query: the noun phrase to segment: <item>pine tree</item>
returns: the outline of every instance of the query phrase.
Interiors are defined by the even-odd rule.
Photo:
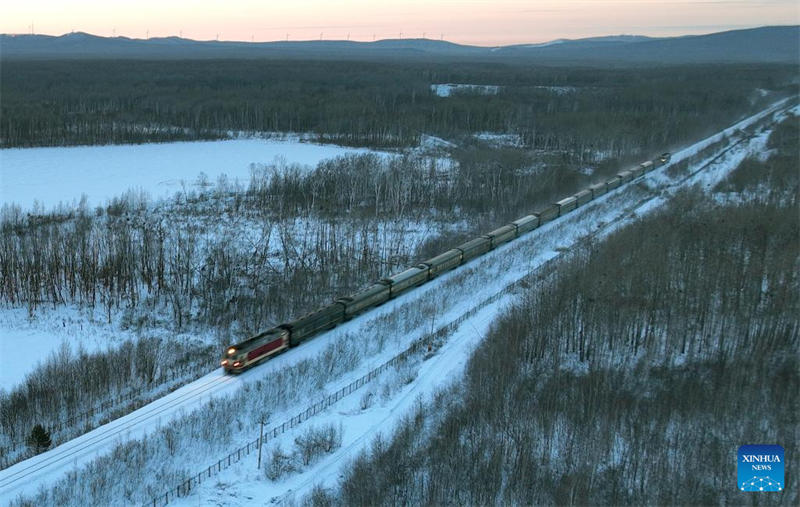
[[[40,424],[36,424],[32,429],[27,441],[28,446],[34,449],[35,453],[38,454],[49,448],[52,444],[50,433]]]

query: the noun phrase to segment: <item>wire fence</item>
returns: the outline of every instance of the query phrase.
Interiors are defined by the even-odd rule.
[[[405,350],[363,376],[322,399],[290,419],[266,432],[262,440],[260,436],[220,459],[195,475],[188,478],[173,488],[145,503],[142,507],[163,507],[179,498],[187,496],[204,482],[250,455],[257,452],[260,446],[311,418],[372,381],[390,368],[400,365],[416,353],[430,350],[438,339],[442,339],[456,330],[463,322],[472,317],[487,306],[498,301],[510,292],[529,282],[533,275],[543,276],[541,272],[545,267],[551,267],[558,258],[553,258],[518,280],[508,285],[501,291],[489,297],[456,319],[432,332],[428,333],[417,339]]]
[[[374,380],[386,371],[406,361],[414,354],[421,351],[427,350],[428,346],[432,346],[434,340],[446,336],[465,320],[473,316],[483,307],[499,299],[503,293],[493,296],[447,325],[443,326],[434,332],[426,334],[415,341],[405,350],[353,382],[320,400],[288,420],[266,432],[262,440],[260,436],[244,445],[176,486],[148,502],[143,507],[163,507],[177,499],[188,495],[205,481],[258,450],[259,446],[279,436],[326,409]]]
[[[407,349],[355,381],[326,397],[280,425],[268,431],[263,438],[259,437],[232,452],[195,475],[188,478],[176,486],[143,505],[143,507],[163,507],[179,498],[187,496],[205,481],[257,451],[260,446],[302,423],[378,377],[380,374],[406,360],[413,354],[418,352],[424,347],[430,347],[438,339],[442,339],[457,329],[459,325],[489,305],[498,301],[516,289],[530,283],[532,278],[545,278],[548,272],[553,270],[557,262],[563,260],[562,255],[547,261],[497,293],[487,298],[454,320],[433,332],[425,334],[413,342]],[[584,243],[601,231],[596,231],[580,242]],[[578,249],[568,252],[575,253]]]

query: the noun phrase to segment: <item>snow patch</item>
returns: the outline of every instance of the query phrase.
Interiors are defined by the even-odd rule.
[[[487,143],[493,146],[522,147],[523,145],[522,137],[518,134],[512,134],[506,133],[506,134],[486,132],[482,132],[480,133],[474,134],[474,138]]]
[[[498,94],[500,87],[495,85],[458,84],[449,84],[432,84],[431,87],[432,92],[439,97],[450,97],[453,93],[462,92],[483,95],[494,95]]]

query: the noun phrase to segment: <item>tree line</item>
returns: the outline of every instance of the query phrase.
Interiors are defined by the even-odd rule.
[[[0,141],[3,147],[159,142],[187,139],[219,139],[238,132],[299,132],[315,134],[320,141],[349,145],[384,147],[416,145],[423,133],[455,140],[479,132],[511,133],[519,135],[527,148],[549,150],[601,150],[620,155],[633,147],[650,151],[699,137],[710,124],[721,128],[765,100],[754,95],[756,89],[780,90],[796,76],[796,67],[768,65],[756,66],[726,65],[653,68],[565,68],[468,62],[390,63],[339,61],[252,60],[244,61],[79,61],[8,61],[0,82],[3,92],[0,120]],[[435,96],[430,87],[438,82],[499,85],[499,94],[486,96],[463,92],[444,98]]]

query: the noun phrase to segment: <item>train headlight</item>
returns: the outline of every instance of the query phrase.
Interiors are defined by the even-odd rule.
[[[236,349],[232,347],[227,350],[228,355],[233,355],[236,351]]]
[[[221,365],[224,366],[228,364],[228,360],[226,359],[221,361]]]
[[[234,365],[232,366],[237,367],[241,366],[241,362],[239,361],[237,361],[232,364]]]

